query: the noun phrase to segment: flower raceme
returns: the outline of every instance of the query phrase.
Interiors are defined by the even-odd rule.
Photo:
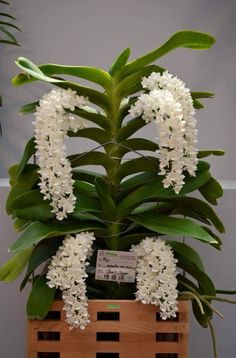
[[[64,143],[68,130],[76,131],[86,126],[86,122],[82,119],[73,116],[65,111],[68,110],[74,111],[75,107],[82,108],[87,104],[87,99],[82,96],[78,96],[75,91],[61,89],[53,90],[49,93],[43,96],[39,103],[39,106],[36,108],[34,126],[35,126],[35,138],[38,160],[39,170],[41,181],[39,185],[45,200],[49,199],[54,212],[58,220],[63,220],[69,213],[73,212],[75,204],[76,198],[73,193],[73,183],[71,166],[66,156],[66,148]]]
[[[68,235],[64,240],[62,245],[57,252],[55,256],[52,257],[51,263],[48,269],[47,277],[48,281],[48,286],[52,288],[54,287],[59,288],[62,292],[62,296],[64,303],[64,309],[66,312],[66,317],[70,328],[80,327],[82,330],[90,322],[87,308],[86,285],[85,281],[87,276],[86,271],[86,267],[88,264],[87,259],[92,255],[92,244],[95,238],[93,233],[85,232],[80,232],[76,237]]]
[[[135,252],[137,256],[137,271],[136,276],[137,284],[136,300],[140,301],[144,304],[152,304],[160,307],[160,315],[163,320],[171,317],[175,317],[178,310],[177,303],[178,294],[177,287],[177,270],[176,266],[177,260],[175,259],[171,249],[164,241],[155,237],[146,237],[140,244],[133,246],[131,250]]]
[[[173,186],[175,193],[179,193],[184,184],[184,176],[183,172],[187,171],[189,175],[194,176],[197,168],[197,151],[196,147],[197,139],[196,120],[194,117],[195,112],[191,95],[190,90],[186,88],[184,82],[175,77],[166,71],[162,74],[153,72],[148,78],[144,77],[142,81],[142,87],[149,92],[141,94],[135,103],[131,108],[129,113],[133,116],[141,116],[147,122],[154,122],[157,128],[159,149],[158,152],[160,159],[160,168],[159,175],[164,175],[165,177],[163,181],[164,187]]]

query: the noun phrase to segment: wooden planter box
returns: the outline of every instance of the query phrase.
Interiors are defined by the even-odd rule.
[[[28,326],[28,358],[144,358],[188,358],[188,332],[189,310],[188,302],[182,300],[179,304],[178,318],[165,321],[160,319],[157,307],[150,305],[144,305],[139,302],[128,300],[89,300],[89,310],[91,322],[84,330],[76,329],[70,330],[65,322],[65,314],[62,308],[64,303],[60,301],[55,301],[47,318],[43,321],[35,320],[30,320]]]

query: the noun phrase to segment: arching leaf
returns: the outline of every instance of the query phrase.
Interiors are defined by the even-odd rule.
[[[61,75],[61,74],[66,75],[78,77],[92,82],[98,84],[104,88],[109,89],[111,85],[111,78],[109,74],[105,71],[101,69],[95,67],[83,66],[69,66],[53,64],[43,64],[37,66],[38,68],[44,75],[48,76]],[[34,81],[41,78],[36,78],[31,72],[32,78],[23,73],[19,75],[14,78],[14,85],[20,85]],[[24,58],[18,58],[19,64],[30,61]]]
[[[54,299],[56,290],[55,288],[50,288],[47,284],[47,280],[45,276],[39,276],[35,281],[32,289],[29,296],[26,309],[28,317],[32,319],[44,319],[49,311]]]
[[[39,242],[44,239],[49,237],[53,238],[59,236],[68,234],[77,233],[84,231],[93,231],[96,233],[102,233],[103,225],[97,222],[93,221],[86,221],[74,223],[42,223],[36,221],[26,228],[26,229],[16,241],[11,245],[10,250],[12,252],[18,252],[31,246]]]
[[[41,264],[47,260],[56,253],[57,249],[61,246],[64,237],[57,237],[59,238],[53,240],[49,239],[45,239],[43,240],[37,245],[34,248],[29,259],[27,270],[24,279],[21,284],[21,290],[24,288],[30,276]]]
[[[204,266],[200,256],[199,255],[192,247],[186,244],[176,241],[167,240],[167,244],[170,245],[174,252],[174,255],[178,262],[183,262],[181,261],[187,260],[197,267],[200,270],[204,272]]]
[[[112,76],[126,64],[129,58],[131,51],[131,49],[130,48],[126,48],[126,49],[122,51],[120,55],[116,58],[111,67],[109,70],[110,75]]]
[[[31,247],[27,249],[19,252],[3,265],[0,269],[0,281],[8,282],[12,282],[13,281],[21,274],[25,267],[28,261],[32,251],[32,247]]]
[[[100,152],[94,152],[87,152],[79,154],[72,155],[68,157],[68,158],[71,163],[72,168],[75,168],[80,166],[93,165],[99,165],[103,166],[106,170],[109,170],[113,165],[113,161],[109,157],[109,156],[104,153]]]
[[[16,62],[17,66],[34,78],[40,80],[51,83],[61,88],[66,89],[71,89],[77,92],[78,94],[89,98],[90,102],[95,104],[106,110],[109,108],[109,104],[108,99],[106,95],[95,90],[91,88],[79,85],[76,83],[55,78],[47,76],[42,72],[40,68],[26,58],[20,57]],[[12,81],[13,85],[18,85],[18,80],[16,76]]]
[[[80,129],[76,132],[71,131],[67,134],[71,137],[77,137],[86,138],[94,141],[102,145],[110,141],[110,136],[107,132],[102,129],[94,127],[88,127],[90,128],[86,128]]]
[[[52,208],[48,200],[43,200],[43,196],[39,190],[32,190],[34,191],[29,191],[19,196],[11,202],[11,207],[14,213],[18,218],[26,220],[31,220],[46,221],[53,218],[55,216],[52,212]]]
[[[221,150],[201,150],[197,153],[199,154],[197,155],[199,159],[210,156],[210,155],[219,156],[223,156],[225,153],[225,151]]]
[[[150,52],[143,56],[137,59],[130,62],[122,68],[119,74],[119,79],[124,78],[129,75],[137,71],[141,68],[155,61],[159,58],[171,51],[181,47],[202,50],[210,48],[215,42],[215,39],[209,34],[192,31],[179,31],[172,36],[160,47],[155,50]]]
[[[35,139],[33,136],[27,143],[25,147],[25,149],[21,160],[18,166],[16,175],[17,175],[18,178],[20,174],[21,174],[25,167],[25,166],[30,158],[36,153]]]
[[[220,184],[217,180],[212,177],[211,177],[207,183],[199,189],[200,192],[205,199],[209,202],[214,205],[217,205],[217,199],[219,199],[223,194],[223,190]]]
[[[164,234],[170,236],[189,236],[197,239],[206,243],[212,244],[217,242],[213,237],[209,235],[207,231],[199,225],[192,221],[188,219],[176,218],[160,214],[157,212],[146,212],[136,215],[132,215],[128,218],[132,221],[153,231],[157,233]]]

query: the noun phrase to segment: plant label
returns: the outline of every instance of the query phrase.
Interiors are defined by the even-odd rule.
[[[96,269],[95,279],[107,281],[126,282],[130,283],[135,282],[136,270],[136,256],[134,252],[118,251],[102,250],[98,250],[97,256]]]

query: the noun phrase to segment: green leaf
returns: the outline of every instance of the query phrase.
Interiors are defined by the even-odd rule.
[[[191,209],[196,212],[200,215],[204,216],[205,218],[210,220],[215,227],[220,233],[224,233],[225,229],[223,224],[217,215],[211,207],[205,202],[196,198],[189,197],[185,197],[183,198],[176,198],[176,199],[173,203],[177,208],[180,207],[185,206]]]
[[[123,79],[118,85],[116,88],[116,93],[119,98],[123,98],[127,96],[129,96],[143,90],[142,83],[141,84],[143,76],[144,77],[148,77],[151,73],[156,72],[164,73],[164,69],[163,68],[156,65],[150,65],[152,66],[147,66]]]
[[[203,186],[199,188],[199,190],[203,197],[209,202],[214,205],[217,205],[217,199],[223,196],[223,190],[220,184],[217,180],[212,177],[211,177],[209,181]]]
[[[21,160],[18,166],[16,176],[19,177],[19,176],[22,172],[24,170],[25,166],[30,158],[36,153],[35,139],[33,136],[27,143],[25,147],[25,149]]]
[[[122,157],[127,153],[129,152],[133,152],[141,150],[144,151],[150,151],[155,152],[159,148],[158,144],[146,139],[140,138],[132,138],[130,139],[129,139],[120,143],[120,147],[118,151],[119,152],[119,156]]]
[[[91,198],[98,198],[97,193],[94,185],[90,185],[92,184],[79,180],[76,180],[74,184],[74,192],[77,197],[78,197],[82,194],[81,193],[85,195],[86,197]]]
[[[68,111],[69,113],[73,113],[73,114],[86,119],[96,124],[105,130],[110,129],[110,124],[106,116],[103,115],[93,108],[88,106],[84,106],[83,109],[76,108],[74,111]],[[24,115],[26,114],[33,113],[35,112],[36,108],[39,104],[38,100],[35,102],[29,103],[25,105],[20,108],[20,113]]]
[[[157,174],[152,172],[146,172],[133,176],[130,178],[122,182],[120,185],[122,191],[121,192],[122,197],[124,194],[125,193],[135,189],[138,187],[153,181],[155,179],[156,181],[157,177]]]
[[[14,184],[12,188],[9,193],[6,204],[6,210],[8,214],[12,214],[13,209],[12,206],[12,202],[19,196],[32,189],[32,188],[36,183],[38,180],[38,166],[31,164],[26,164],[24,170],[18,178],[18,180],[14,179]],[[18,166],[15,167],[17,173]]]
[[[70,88],[75,91],[80,95],[88,97],[91,102],[105,109],[109,108],[109,104],[108,99],[106,95],[88,87],[78,85],[77,83],[72,82],[47,76],[42,72],[40,68],[26,58],[20,57],[16,62],[17,66],[27,73],[32,76],[36,79],[51,83],[61,88],[66,89]],[[16,77],[12,79],[13,85],[18,85],[18,78]]]
[[[112,76],[126,64],[129,58],[131,51],[131,49],[130,48],[126,48],[126,49],[122,51],[120,55],[116,58],[111,67],[109,70],[110,75]]]
[[[26,309],[27,309],[27,314],[29,318],[34,319],[44,319],[49,311],[54,299],[56,290],[55,288],[49,288],[47,284],[47,280],[45,276],[41,276],[36,279],[32,289],[29,296]]]
[[[131,212],[134,208],[147,201],[160,200],[162,199],[175,198],[193,191],[203,186],[210,178],[210,174],[208,170],[203,170],[198,173],[196,177],[186,177],[185,184],[179,194],[175,194],[172,188],[164,188],[162,183],[163,177],[157,175],[153,181],[149,181],[132,192],[119,203],[117,210],[117,215],[120,216],[120,215],[124,216]]]
[[[86,138],[94,141],[102,145],[106,144],[105,143],[110,141],[110,136],[107,132],[102,129],[94,127],[88,127],[90,128],[86,128],[80,129],[76,132],[71,131],[68,133],[69,137],[77,137]]]
[[[11,27],[16,29],[20,31],[21,31],[21,29],[15,25],[14,24],[3,21],[0,21],[0,25]]]
[[[88,171],[77,169],[73,169],[73,179],[88,182],[86,183],[94,184],[96,178],[102,176],[101,174],[90,171]]]
[[[117,131],[117,137],[120,143],[121,142],[125,140],[135,133],[140,129],[147,125],[146,121],[141,118],[143,117],[138,117],[130,120],[122,127]]]
[[[37,101],[35,102],[29,103],[25,105],[24,105],[21,107],[19,112],[21,113],[19,114],[24,114],[22,115],[33,113],[35,112],[36,108],[39,104],[39,101]]]
[[[86,153],[77,154],[69,156],[68,158],[71,163],[72,168],[75,168],[81,166],[94,165],[98,165],[102,166],[107,170],[108,170],[113,167],[113,162],[110,158],[109,156],[104,153],[100,152],[84,152]]]
[[[51,238],[59,236],[68,234],[79,233],[83,231],[93,231],[96,233],[102,233],[103,225],[97,222],[93,221],[86,221],[74,223],[61,223],[63,222],[57,223],[42,223],[37,221],[29,225],[26,229],[16,241],[11,245],[10,250],[12,252],[18,252],[35,244],[46,238],[52,237]]]
[[[125,66],[121,70],[119,74],[119,78],[123,78],[137,71],[143,67],[155,61],[159,58],[171,51],[181,47],[202,50],[210,48],[215,42],[215,39],[209,34],[192,31],[180,31],[175,33],[171,38],[160,47],[153,51],[148,53],[145,55],[137,59],[130,62]]]
[[[211,155],[218,156],[222,156],[226,153],[222,150],[203,150],[199,151],[197,157],[198,155],[199,160],[201,158],[207,157]]]
[[[135,230],[131,233],[121,237],[119,240],[119,250],[124,250],[126,251],[130,249],[132,245],[136,245],[140,243],[141,241],[147,237],[150,237],[154,235],[153,232],[148,230],[144,228],[139,228],[139,229],[135,231]]]
[[[96,124],[106,130],[109,130],[110,128],[110,122],[109,122],[107,117],[98,112],[93,108],[88,106],[86,106],[82,108],[84,109],[75,109],[72,113],[88,120]]]
[[[186,244],[180,242],[174,241],[167,241],[168,245],[170,245],[174,252],[174,255],[178,261],[179,262],[181,262],[186,259],[194,265],[200,270],[204,272],[204,266],[200,257],[198,253],[190,246]]]
[[[147,156],[145,157],[141,157],[133,159],[130,160],[121,164],[117,171],[117,177],[121,180],[127,176],[136,173],[148,171],[149,172],[156,172],[156,174],[159,170],[159,162],[158,158]]]
[[[24,220],[16,218],[14,222],[14,229],[18,232],[19,232],[25,229],[31,222],[32,221]]]
[[[52,209],[48,200],[44,200],[42,193],[38,190],[34,190],[25,193],[19,196],[11,202],[11,207],[14,213],[17,217],[21,219],[26,220],[46,221],[54,217],[54,214],[52,213]]]
[[[0,0],[0,3],[2,3],[6,5],[10,5],[9,2],[8,2],[4,0]]]
[[[95,187],[99,197],[101,205],[107,218],[111,218],[111,219],[115,216],[116,212],[116,206],[111,195],[111,188],[108,181],[104,178],[96,178],[95,181]]]
[[[198,283],[200,289],[200,293],[202,294],[215,296],[216,292],[214,284],[210,277],[204,272],[198,269],[196,266],[186,259],[183,261],[178,262],[178,266],[181,268],[194,278]]]
[[[195,99],[193,99],[193,106],[194,108],[200,110],[198,109],[203,109],[204,107],[204,105],[199,101]]]
[[[214,97],[214,93],[210,92],[191,92],[191,95],[193,99],[206,98],[210,98]]]
[[[36,67],[46,76],[51,76],[60,74],[78,77],[90,81],[99,85],[108,90],[111,86],[111,78],[109,74],[105,71],[101,69],[95,67],[83,66],[69,66],[54,64],[43,64]],[[14,78],[14,85],[20,85],[41,79],[36,77],[32,73],[28,72],[33,78],[28,76],[24,73],[19,75]],[[19,64],[24,64],[30,62],[29,60],[22,57],[18,59]]]
[[[156,212],[146,212],[136,215],[132,215],[128,218],[132,221],[153,231],[157,233],[163,234],[171,236],[189,236],[200,240],[207,243],[217,243],[217,241],[211,236],[200,226],[196,223],[188,219],[176,218],[163,215]]]
[[[98,200],[92,197],[87,196],[82,193],[79,193],[78,196],[73,213],[70,214],[71,217],[77,217],[78,214],[84,212],[100,212],[102,209],[100,204]]]
[[[25,267],[28,261],[32,251],[32,247],[31,247],[27,249],[19,252],[0,268],[0,280],[8,283],[13,281],[21,274]]]
[[[3,43],[9,44],[13,45],[18,46],[20,45],[18,44],[16,39],[5,27],[0,25],[0,32],[2,32],[11,40],[7,40],[1,39],[0,42]]]
[[[15,20],[17,19],[13,16],[7,13],[0,12],[0,16],[11,18],[11,19]]]
[[[37,245],[34,248],[29,259],[27,270],[24,279],[21,284],[21,290],[24,288],[31,274],[43,263],[56,253],[56,252],[61,245],[64,238],[65,237],[58,237],[53,240],[49,239],[45,239],[43,240]]]

